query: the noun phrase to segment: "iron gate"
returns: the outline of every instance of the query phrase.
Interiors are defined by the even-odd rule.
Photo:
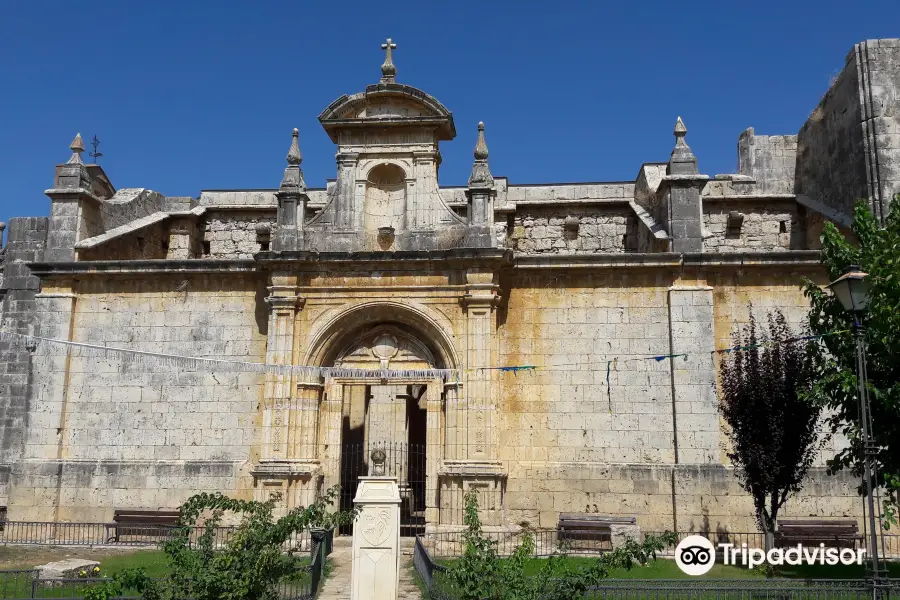
[[[408,537],[424,533],[425,529],[426,452],[426,444],[390,443],[371,443],[369,444],[342,444],[340,476],[340,510],[351,510],[358,485],[358,477],[370,475],[371,453],[376,449],[383,450],[386,456],[384,475],[397,477],[401,496],[400,514],[401,536]],[[352,525],[342,527],[339,532],[346,535],[352,533]]]

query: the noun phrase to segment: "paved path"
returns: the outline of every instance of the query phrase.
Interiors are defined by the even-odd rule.
[[[331,564],[331,572],[321,589],[318,596],[318,600],[350,600],[352,556],[352,539],[348,536],[335,537],[333,550],[328,560]],[[420,600],[421,594],[414,580],[414,573],[411,567],[414,538],[401,538],[401,546],[399,596],[399,600]]]

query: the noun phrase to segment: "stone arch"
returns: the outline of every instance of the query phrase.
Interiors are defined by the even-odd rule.
[[[423,308],[393,301],[371,301],[354,306],[333,316],[316,332],[310,338],[306,355],[302,364],[318,366],[331,366],[341,353],[357,339],[364,335],[370,330],[382,325],[392,325],[423,344],[435,359],[435,369],[458,369],[460,365],[452,334],[443,327],[434,316],[427,313]]]

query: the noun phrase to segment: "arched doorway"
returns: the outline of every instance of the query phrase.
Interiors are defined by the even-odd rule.
[[[307,363],[338,368],[324,383],[324,399],[319,426],[318,443],[327,486],[341,484],[340,504],[342,509],[351,509],[359,477],[370,474],[371,452],[377,448],[385,451],[385,474],[396,476],[401,488],[401,533],[408,536],[423,532],[426,522],[438,523],[437,468],[444,454],[445,402],[449,397],[455,406],[457,383],[443,380],[436,370],[456,368],[455,353],[446,333],[424,309],[391,301],[360,304],[335,317],[312,336]],[[384,369],[404,374],[386,379],[376,377],[341,377],[339,373],[376,373]]]
[[[341,484],[340,508],[345,511],[352,508],[359,476],[372,474],[371,455],[377,449],[385,454],[385,475],[397,476],[401,497],[401,534],[414,535],[424,531],[426,506],[427,466],[427,417],[426,394],[431,383],[413,383],[414,379],[392,380],[364,382],[349,381],[344,385],[341,412]],[[427,347],[395,325],[381,325],[374,327],[342,352],[334,363],[336,367],[359,369],[425,370],[432,368],[436,361]]]

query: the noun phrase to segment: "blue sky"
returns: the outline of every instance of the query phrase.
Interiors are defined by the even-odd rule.
[[[379,46],[387,35],[395,39],[398,80],[437,96],[454,114],[458,137],[442,146],[441,184],[462,185],[470,172],[477,121],[485,121],[492,171],[517,183],[633,180],[641,163],[666,160],[673,144],[672,127],[681,114],[702,171],[711,174],[736,170],[736,139],[750,125],[760,134],[796,133],[843,64],[846,54],[857,40],[900,36],[900,1],[867,0],[863,9],[846,2],[757,1],[753,2],[599,2],[461,1],[436,3],[394,0],[326,2],[167,2],[16,2],[5,0],[0,5],[0,154],[4,171],[0,217],[47,215],[54,165],[66,161],[74,133],[101,138],[102,164],[116,187],[147,187],[169,195],[198,195],[201,189],[277,187],[293,127],[299,127],[307,185],[320,188],[335,173],[334,148],[316,118],[337,96],[358,92],[378,80],[383,56]]]

